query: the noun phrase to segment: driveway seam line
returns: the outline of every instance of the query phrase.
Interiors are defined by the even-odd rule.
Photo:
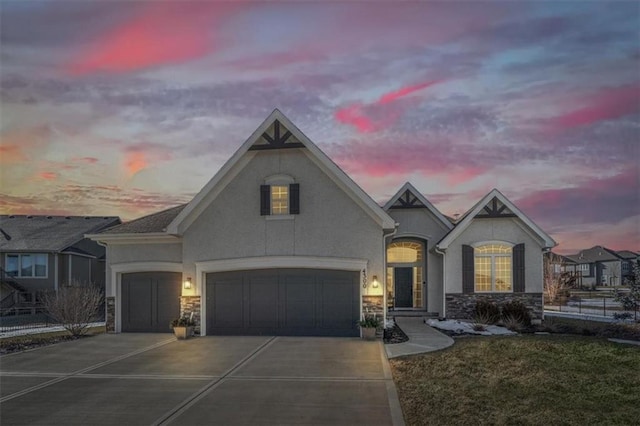
[[[405,426],[405,423],[395,383],[393,377],[388,357],[384,343],[379,342],[381,360],[386,381],[386,388],[388,401],[392,424],[394,426]]]
[[[272,344],[278,337],[274,336],[260,346],[244,358],[229,369],[221,376],[194,393],[171,410],[160,417],[157,421],[152,424],[154,426],[162,426],[170,423],[181,415],[187,410],[202,399],[212,390],[218,387],[226,377],[257,356],[261,352]]]
[[[69,373],[64,373],[59,377],[29,388],[23,390],[7,396],[0,399],[0,403],[2,403],[27,394],[34,391],[44,388],[68,379],[72,377],[81,375],[81,374],[92,370],[127,358],[148,351],[175,341],[176,340],[172,338],[133,352],[119,356],[103,362]]]

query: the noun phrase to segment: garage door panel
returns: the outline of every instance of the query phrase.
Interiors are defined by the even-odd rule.
[[[245,301],[245,306],[248,313],[248,317],[245,322],[250,328],[278,328],[278,288],[279,290],[277,275],[271,276],[265,276],[251,277],[245,282],[245,286],[248,290],[247,293],[248,297]]]
[[[293,269],[242,271],[207,274],[207,329],[209,334],[284,335],[353,336],[360,334],[356,324],[359,314],[359,273],[348,271]],[[229,306],[237,306],[236,296],[240,293],[244,293],[244,304],[240,311],[244,310],[243,321],[225,321],[219,317],[221,306],[227,306],[226,315],[238,319],[238,313],[231,312]],[[221,278],[234,277],[235,290],[219,291],[219,287],[223,286]]]
[[[213,300],[213,308],[211,313],[215,326],[228,327],[242,327],[244,322],[243,313],[243,305],[244,301],[242,279],[228,279],[217,281],[213,287],[213,293],[208,293],[208,300]]]
[[[178,316],[180,312],[181,274],[168,272],[144,272],[123,274],[121,282],[121,319],[123,332],[171,332],[170,321]]]

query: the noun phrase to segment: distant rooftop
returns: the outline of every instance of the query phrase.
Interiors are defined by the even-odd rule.
[[[0,215],[0,251],[35,251],[60,252],[83,239],[85,234],[97,232],[120,223],[120,218],[116,216],[55,216],[33,215]]]
[[[183,204],[178,206],[170,208],[166,210],[142,217],[105,230],[102,234],[128,234],[149,233],[164,232],[166,228],[188,204]]]

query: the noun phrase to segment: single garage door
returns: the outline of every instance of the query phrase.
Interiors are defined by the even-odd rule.
[[[207,322],[207,334],[218,335],[295,335],[318,336],[359,336],[359,330],[356,324],[359,317],[359,272],[309,269],[268,269],[263,270],[239,271],[207,274],[206,284]]]
[[[180,312],[181,280],[181,274],[172,272],[143,272],[123,274],[121,283],[122,299],[122,332],[171,332],[170,321],[179,316]]]

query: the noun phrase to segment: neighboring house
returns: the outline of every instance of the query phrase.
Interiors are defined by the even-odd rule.
[[[382,208],[378,205],[277,109],[258,128],[190,203],[147,216],[87,237],[107,245],[107,328],[113,332],[169,331],[168,322],[179,315],[193,315],[202,334],[245,334],[358,336],[357,320],[365,313],[387,314],[387,309],[417,311],[441,316],[472,317],[473,304],[479,297],[500,301],[517,298],[531,307],[536,320],[542,317],[542,254],[556,243],[495,189],[489,193],[454,225],[408,183]]]
[[[566,269],[581,274],[582,278],[582,285],[587,287],[606,286],[618,286],[623,284],[623,268],[629,268],[633,258],[630,254],[633,252],[622,252],[627,254],[627,260],[614,251],[602,246],[595,246],[589,249],[583,250],[576,254],[565,256],[573,262],[573,264],[568,263]]]
[[[91,282],[104,287],[105,271],[105,248],[94,241],[85,238],[83,234],[96,232],[121,223],[118,217],[47,216],[46,216],[0,215],[0,266],[2,270],[2,300],[14,291],[33,293],[56,289],[73,281],[84,283]]]
[[[625,250],[620,251],[616,251],[615,254],[621,258],[621,268],[622,284],[624,285],[627,278],[633,276],[633,263],[640,260],[640,254],[631,251]]]

